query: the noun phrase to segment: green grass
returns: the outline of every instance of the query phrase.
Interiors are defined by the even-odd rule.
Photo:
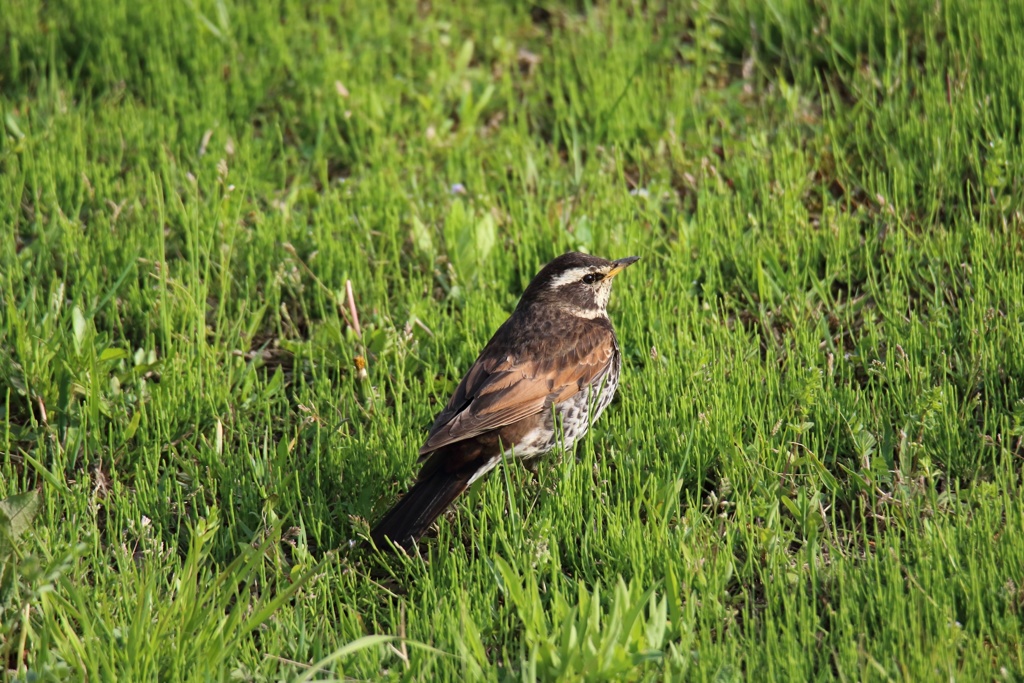
[[[306,2],[14,0],[0,12],[0,661],[17,680],[420,680],[995,680],[1024,678],[1024,508],[1021,477],[1024,429],[1024,5],[994,0],[612,2],[595,4]],[[610,308],[625,356],[620,396],[576,453],[550,457],[534,476],[514,466],[476,487],[421,547],[426,559],[379,559],[352,545],[413,478],[417,451],[434,414],[541,264],[571,247],[611,257],[643,256],[617,283]],[[345,283],[351,280],[362,336],[351,325]]]

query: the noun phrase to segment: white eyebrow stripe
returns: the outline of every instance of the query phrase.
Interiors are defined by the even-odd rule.
[[[593,267],[577,267],[564,272],[550,282],[550,288],[556,288],[574,282],[578,282],[584,276],[590,273],[601,272]]]

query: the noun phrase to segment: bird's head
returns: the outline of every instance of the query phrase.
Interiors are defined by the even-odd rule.
[[[637,261],[640,257],[633,256],[611,261],[598,257],[576,252],[569,252],[559,256],[546,265],[533,279],[522,296],[520,306],[541,302],[552,304],[564,309],[569,314],[592,319],[605,316],[614,277],[627,267]]]

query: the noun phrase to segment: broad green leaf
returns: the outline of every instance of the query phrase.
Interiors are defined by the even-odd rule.
[[[18,539],[30,526],[33,519],[37,515],[41,505],[41,497],[38,491],[33,490],[6,498],[0,502],[0,523],[5,527],[12,540]]]
[[[76,349],[80,350],[86,333],[86,320],[82,311],[78,306],[74,306],[72,310],[72,323],[74,338]]]

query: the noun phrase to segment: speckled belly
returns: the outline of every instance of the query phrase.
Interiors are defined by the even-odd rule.
[[[526,434],[515,446],[513,451],[516,458],[528,459],[539,456],[553,449],[559,442],[559,434],[554,422],[554,412],[557,411],[561,425],[561,435],[564,439],[564,449],[569,450],[586,434],[589,428],[599,417],[614,397],[619,381],[621,361],[620,355],[616,352],[612,363],[606,371],[596,378],[587,390],[581,391],[555,406],[555,410],[547,413],[543,425]]]

